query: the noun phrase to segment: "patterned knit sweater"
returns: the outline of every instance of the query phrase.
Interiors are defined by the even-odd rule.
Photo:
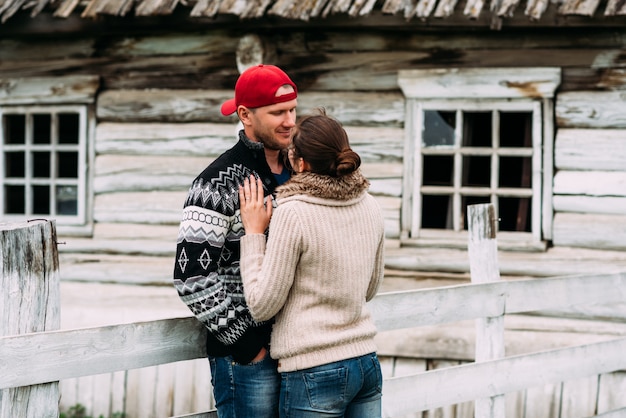
[[[237,363],[248,364],[263,346],[268,347],[272,322],[255,322],[251,316],[244,298],[239,266],[240,239],[244,232],[240,217],[238,186],[253,173],[264,181],[266,195],[271,194],[278,185],[266,161],[262,144],[250,141],[241,130],[238,143],[208,166],[192,183],[184,207],[178,235],[173,282],[180,297],[194,314],[207,327],[207,354],[215,356],[232,355]]]
[[[268,242],[263,234],[247,234],[241,239],[242,274],[245,296],[254,319],[261,321],[276,317],[271,339],[271,356],[279,360],[278,370],[282,372],[299,370],[375,352],[375,326],[365,303],[375,296],[382,281],[384,268],[384,225],[381,210],[374,198],[367,193],[369,183],[358,171],[342,179],[308,173],[296,174],[291,180],[277,190],[278,207],[274,211],[270,224]]]

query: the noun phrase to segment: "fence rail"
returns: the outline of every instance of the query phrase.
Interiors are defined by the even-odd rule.
[[[34,333],[0,338],[0,389],[38,384],[70,378],[132,369],[204,357],[204,329],[196,319],[188,317],[82,329]],[[393,417],[408,413],[505,393],[529,387],[597,374],[626,369],[626,338],[615,338],[604,342],[529,354],[435,370],[405,377],[385,379],[384,416]],[[626,273],[519,280],[482,284],[472,284],[379,294],[369,305],[380,331],[457,321],[568,306],[572,303],[601,303],[622,302],[626,297]]]
[[[204,328],[194,317],[187,317],[90,328],[33,333],[0,338],[0,359],[7,359],[0,362],[0,389],[44,383],[63,379],[125,370],[205,357],[204,346]],[[574,304],[616,303],[626,301],[626,272],[588,276],[575,276],[507,281],[482,284],[469,284],[380,294],[368,304],[380,332],[384,331],[467,320],[570,306]],[[622,365],[615,369],[626,368],[626,356],[621,356]]]
[[[0,337],[0,390],[38,385],[65,379],[109,373],[206,357],[204,346],[205,329],[194,317],[186,317],[119,325],[69,330],[36,332]],[[612,338],[606,341],[508,357],[485,359],[471,363],[399,377],[386,378],[384,383],[383,412],[385,417],[393,417],[479,399],[496,400],[499,395],[532,387],[626,369],[626,337]],[[368,304],[379,331],[385,331],[469,320],[480,320],[486,318],[502,318],[508,314],[532,312],[584,304],[601,304],[620,303],[626,300],[626,272],[610,274],[588,275],[478,283],[380,294]],[[626,403],[611,411],[599,411],[601,417],[626,416]],[[477,413],[476,417],[502,417],[504,412],[493,408]],[[216,416],[212,411],[183,416],[208,418]],[[477,338],[477,344],[492,344],[493,340],[480,342]],[[7,400],[0,395],[0,406]]]

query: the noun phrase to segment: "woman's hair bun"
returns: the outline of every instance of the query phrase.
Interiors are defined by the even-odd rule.
[[[357,170],[361,163],[360,156],[350,148],[343,149],[343,150],[337,154],[336,163],[336,173],[337,177],[346,175],[351,173]]]

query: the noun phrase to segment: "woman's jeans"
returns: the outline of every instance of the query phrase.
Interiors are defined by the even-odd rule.
[[[281,373],[280,418],[344,417],[349,418],[381,418],[382,375],[379,361],[375,352],[361,357],[349,359],[298,371]]]
[[[244,365],[235,362],[231,356],[221,357],[209,357],[214,397],[219,418],[276,418],[278,414],[278,408],[280,385],[280,376],[277,370],[277,362],[270,358],[269,350],[264,359],[258,362]]]

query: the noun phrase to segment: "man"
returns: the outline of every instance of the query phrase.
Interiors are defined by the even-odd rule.
[[[211,369],[211,378],[219,418],[273,418],[278,416],[280,381],[276,362],[269,357],[271,321],[257,323],[252,319],[244,299],[240,270],[240,239],[244,232],[240,216],[238,186],[252,174],[263,181],[266,196],[272,194],[277,186],[289,179],[289,171],[283,162],[281,151],[290,145],[295,125],[297,98],[297,87],[280,68],[270,65],[258,65],[248,69],[241,74],[235,86],[235,97],[222,104],[221,113],[226,116],[236,112],[243,126],[236,144],[213,162],[192,182],[184,207],[177,243],[174,283],[179,295],[194,314],[208,329],[206,347]]]

